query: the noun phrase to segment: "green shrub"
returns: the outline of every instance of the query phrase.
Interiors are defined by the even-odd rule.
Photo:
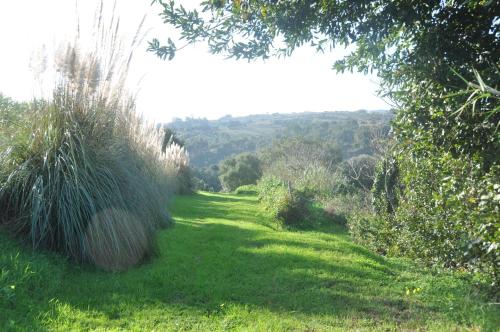
[[[336,193],[332,195],[318,198],[319,203],[328,219],[336,224],[351,227],[351,218],[357,214],[374,213],[371,204],[371,195],[364,191],[358,191],[356,192],[348,193],[344,194]]]
[[[363,154],[351,158],[343,162],[340,167],[342,173],[348,181],[350,185],[357,189],[368,191],[370,191],[373,185],[375,176],[376,158],[372,156]]]
[[[333,144],[328,144],[324,142],[307,140],[300,138],[292,138],[294,139],[280,140],[275,142],[271,147],[266,149],[261,152],[261,157],[264,164],[264,174],[274,176],[290,184],[298,190],[312,196],[328,195],[332,191],[333,185],[333,177],[335,166],[341,161],[341,154],[339,149]]]
[[[384,228],[377,232],[374,241],[391,253],[418,258],[429,264],[464,269],[486,275],[497,288],[499,283],[500,257],[499,253],[500,225],[500,167],[496,166],[491,167],[488,172],[482,172],[475,159],[467,160],[442,151],[437,150],[420,158],[410,158],[405,151],[399,152],[397,157],[388,157],[381,166],[374,186],[375,206],[382,221],[377,224]]]
[[[337,197],[343,197],[351,195],[355,195],[361,190],[357,186],[353,184],[351,180],[343,173],[342,169],[339,168],[332,174],[330,180],[331,186],[327,196],[328,197],[332,196]]]
[[[211,165],[213,166],[203,168],[199,168],[193,167],[193,185],[196,190],[201,190],[205,191],[218,192],[222,190],[222,186],[218,175],[219,171],[219,167],[216,165]]]
[[[244,153],[234,157],[228,158],[222,161],[219,168],[219,177],[223,190],[228,191],[233,191],[240,186],[250,184],[256,184],[257,180],[262,176],[261,161],[254,154]]]
[[[383,254],[394,253],[392,240],[394,235],[387,220],[377,214],[361,210],[349,215],[347,224],[349,232],[355,242],[362,244],[374,251]]]
[[[0,153],[0,221],[13,233],[30,243],[34,249],[48,249],[62,253],[77,261],[89,262],[108,270],[123,270],[138,263],[153,252],[155,229],[170,222],[165,205],[170,186],[161,152],[161,137],[153,127],[145,124],[135,112],[133,101],[123,93],[129,57],[113,44],[105,48],[100,47],[94,52],[84,53],[75,46],[68,46],[56,61],[60,79],[51,100],[33,103],[25,130],[20,130],[17,139],[8,142],[8,148]],[[115,29],[100,30],[100,40],[117,41]]]
[[[266,176],[260,180],[258,186],[259,200],[270,213],[279,225],[301,228],[307,227],[311,227],[314,221],[310,217],[310,203],[308,197],[302,192],[293,189],[277,178],[269,176]]]
[[[258,190],[256,185],[244,185],[239,187],[235,190],[235,194],[240,195],[252,195],[258,193]]]
[[[332,191],[335,181],[335,173],[330,169],[321,165],[311,165],[306,167],[300,175],[292,181],[296,189],[304,193],[308,196],[313,197],[313,196],[318,197],[329,195]]]

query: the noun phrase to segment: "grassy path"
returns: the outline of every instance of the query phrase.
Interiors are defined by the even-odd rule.
[[[158,243],[160,256],[148,263],[125,273],[112,274],[101,272],[89,267],[76,267],[53,255],[33,254],[0,236],[0,330],[40,330],[47,329],[70,330],[187,330],[204,331],[225,330],[292,331],[371,330],[494,330],[499,326],[498,311],[493,305],[488,305],[461,280],[455,276],[423,272],[411,262],[385,259],[353,244],[341,229],[330,232],[298,232],[276,231],[267,226],[267,217],[253,197],[202,193],[191,196],[177,197],[172,209],[177,226],[160,233]]]

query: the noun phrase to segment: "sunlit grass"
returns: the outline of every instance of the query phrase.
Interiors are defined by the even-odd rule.
[[[1,289],[12,296],[8,299],[3,296],[0,305],[0,327],[19,329],[100,330],[182,330],[205,331],[240,330],[274,331],[389,330],[494,330],[498,325],[498,308],[490,304],[460,276],[424,270],[413,262],[386,259],[352,243],[346,233],[337,228],[333,232],[277,231],[270,227],[273,223],[254,197],[201,193],[191,196],[177,196],[171,208],[177,222],[175,228],[162,231],[158,236],[159,256],[147,264],[126,272],[112,274],[98,271],[89,267],[76,267],[53,255],[32,254],[4,237],[0,238],[0,265],[2,269]],[[16,289],[8,291],[11,284]]]

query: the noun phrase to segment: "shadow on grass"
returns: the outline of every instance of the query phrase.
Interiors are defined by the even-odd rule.
[[[408,300],[401,296],[403,289],[394,286],[400,267],[369,251],[352,244],[341,237],[314,241],[304,240],[300,234],[291,233],[286,237],[264,227],[256,227],[249,224],[260,221],[255,202],[218,195],[197,194],[190,197],[179,197],[172,214],[179,220],[175,228],[163,231],[159,236],[160,256],[147,264],[124,273],[111,274],[87,268],[67,267],[56,290],[47,296],[85,312],[97,312],[104,315],[109,319],[117,319],[148,308],[165,309],[180,308],[199,315],[208,316],[220,314],[221,305],[240,305],[251,309],[259,308],[277,312],[294,312],[307,315],[330,315],[336,317],[367,317],[376,320],[385,320],[403,322],[410,320],[423,321],[431,316],[433,309],[417,301]],[[46,301],[38,313],[23,307],[18,309],[27,311],[27,319],[32,319],[36,328],[40,312],[50,311]]]
[[[276,224],[271,220],[257,208],[258,202],[255,197],[248,197],[244,196],[236,198],[227,195],[203,193],[197,193],[188,198],[184,197],[177,197],[175,202],[172,205],[174,209],[177,220],[187,220],[197,222],[205,222],[209,220],[223,220],[239,222],[251,222],[272,229],[276,229]],[[236,209],[234,203],[240,203]]]
[[[82,273],[74,271],[69,279],[75,285],[63,285],[64,293],[59,296],[60,300],[82,310],[89,308],[99,311],[110,317],[116,315],[116,302],[125,302],[140,309],[146,304],[161,303],[167,306],[172,304],[193,307],[197,310],[210,313],[222,304],[237,304],[263,308],[273,311],[293,311],[305,314],[325,314],[343,317],[349,315],[371,315],[375,317],[391,319],[408,315],[409,304],[399,300],[393,293],[382,299],[377,299],[380,295],[380,284],[387,284],[393,274],[388,267],[366,258],[359,262],[338,262],[281,251],[263,250],[273,245],[286,245],[288,249],[302,249],[293,242],[267,240],[264,247],[257,248],[246,240],[257,236],[261,233],[233,226],[210,224],[194,227],[190,223],[180,222],[162,246],[162,256],[148,264],[128,273],[113,275],[98,272]]]
[[[229,303],[268,308],[273,311],[294,311],[307,314],[352,315],[370,315],[395,318],[405,314],[408,304],[391,298],[396,294],[389,294],[386,300],[376,300],[380,293],[379,284],[385,284],[394,275],[389,264],[372,253],[363,250],[353,251],[359,248],[345,241],[339,246],[333,246],[325,241],[321,244],[310,244],[298,241],[281,239],[266,229],[251,229],[240,227],[238,223],[256,222],[259,217],[253,205],[247,203],[234,207],[233,203],[241,203],[241,200],[219,195],[197,195],[186,198],[178,198],[174,215],[182,218],[173,230],[168,230],[161,235],[160,244],[161,256],[150,263],[127,273],[110,275],[99,272],[82,273],[74,270],[69,280],[75,285],[64,285],[62,289],[68,290],[59,297],[63,301],[84,310],[89,307],[111,316],[116,315],[115,308],[117,299],[140,306],[146,303],[156,303],[184,305],[208,312],[223,303]],[[303,251],[312,250],[328,253],[335,250],[339,257],[350,255],[360,261],[329,261]],[[234,223],[230,225],[205,222],[216,219]],[[272,250],[276,246],[280,246],[285,250]],[[86,298],[81,295],[86,293],[91,295]]]

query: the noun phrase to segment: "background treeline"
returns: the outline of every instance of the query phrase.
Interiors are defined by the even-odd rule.
[[[338,158],[345,160],[357,155],[366,154],[370,155],[374,153],[373,138],[387,135],[392,114],[388,111],[359,111],[355,112],[335,112],[253,115],[242,117],[236,117],[226,116],[217,120],[195,119],[190,118],[184,120],[177,119],[165,126],[175,131],[175,137],[184,144],[189,153],[196,183],[199,189],[218,191],[223,190],[219,178],[219,169],[221,161],[235,155],[247,152],[253,153],[272,146],[276,142],[282,141],[292,138],[297,138],[310,142],[317,142],[334,150],[338,151]]]

